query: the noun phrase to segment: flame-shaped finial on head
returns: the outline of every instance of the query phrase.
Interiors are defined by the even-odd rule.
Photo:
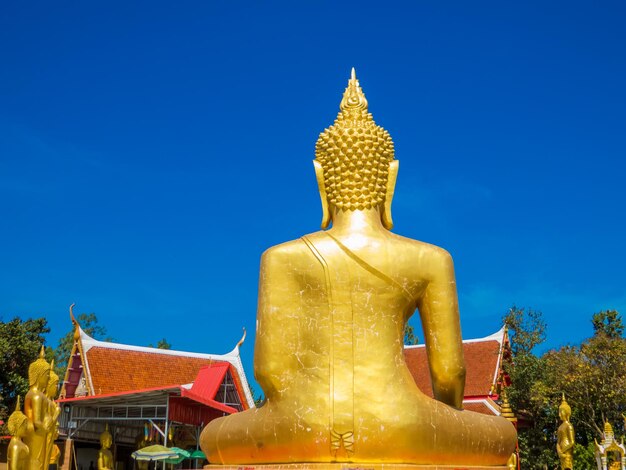
[[[6,424],[9,432],[12,436],[22,436],[20,429],[24,424],[28,424],[28,419],[26,415],[21,411],[21,398],[18,394],[15,411],[9,416]]]
[[[41,348],[39,356],[40,359],[45,359],[45,348],[43,344],[41,347]]]
[[[558,409],[559,411],[559,416],[563,419],[569,420],[570,417],[572,412],[571,409],[570,405],[566,401],[564,393],[562,393],[562,401]]]
[[[351,77],[348,83],[348,85],[345,91],[340,105],[340,109],[345,112],[354,110],[357,111],[367,111],[368,107],[368,103],[356,77],[355,67],[353,67],[351,71]]]

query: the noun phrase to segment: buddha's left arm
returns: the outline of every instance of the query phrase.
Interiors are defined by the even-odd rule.
[[[44,405],[40,396],[31,396],[30,397],[28,393],[25,400],[24,408],[24,412],[28,418],[32,423],[35,430],[46,429],[47,424],[46,419],[46,414],[44,410]]]
[[[465,369],[458,304],[453,262],[449,253],[442,249],[436,249],[431,255],[426,270],[429,274],[428,284],[423,295],[417,304],[423,327],[434,395],[437,400],[460,409],[462,405],[465,382]]]

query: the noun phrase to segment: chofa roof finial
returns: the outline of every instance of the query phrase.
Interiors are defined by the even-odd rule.
[[[245,326],[243,329],[243,335],[242,337],[237,344],[237,346],[235,347],[239,348],[244,342],[246,338],[247,332]]]

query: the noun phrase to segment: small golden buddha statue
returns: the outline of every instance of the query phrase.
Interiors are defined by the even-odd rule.
[[[265,405],[211,421],[201,435],[201,446],[211,464],[291,463],[326,463],[337,462],[506,466],[515,448],[516,430],[506,419],[462,410],[465,370],[452,256],[441,248],[392,234],[391,205],[398,167],[390,134],[375,124],[353,70],[335,123],[319,136],[314,164],[323,209],[322,228],[332,227],[268,249],[261,260],[254,367],[255,376],[267,396]],[[419,390],[405,362],[403,351],[403,328],[417,307],[421,316],[435,399],[431,399]]]
[[[8,430],[12,437],[7,450],[8,464],[8,470],[22,470],[28,468],[29,454],[29,448],[22,440],[24,437],[33,432],[32,424],[24,413],[20,409],[20,397],[18,397],[15,411],[10,416],[7,423]]]
[[[148,425],[144,424],[143,434],[138,435],[136,439],[136,448],[139,450],[150,445],[150,441]],[[149,461],[141,460],[136,460],[136,465],[139,470],[148,470],[149,465]]]
[[[54,361],[51,361],[50,368],[50,375],[48,385],[46,391],[46,395],[48,399],[48,408],[47,412],[53,422],[53,426],[47,437],[46,452],[48,464],[56,465],[60,456],[60,451],[55,441],[58,437],[58,419],[61,410],[59,405],[55,401],[58,392],[59,376],[54,371]]]
[[[559,417],[562,422],[557,431],[557,452],[560,460],[561,470],[573,470],[573,452],[575,441],[574,429],[570,421],[571,413],[571,409],[563,394],[561,403],[559,407]]]
[[[24,442],[28,445],[30,453],[29,464],[29,470],[38,470],[47,469],[49,460],[47,452],[48,436],[53,430],[56,425],[56,419],[58,416],[50,413],[50,405],[46,393],[50,377],[50,364],[44,359],[44,347],[42,346],[39,358],[30,364],[28,373],[29,377],[29,384],[30,388],[25,397],[24,408],[24,412],[33,426],[33,431],[24,437]]]
[[[113,442],[112,435],[110,434],[108,424],[107,424],[104,432],[100,435],[100,439],[101,447],[98,454],[98,470],[111,470],[114,468],[113,455],[110,449]]]

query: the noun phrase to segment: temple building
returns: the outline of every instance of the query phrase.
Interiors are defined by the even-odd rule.
[[[503,414],[506,410],[501,409],[502,402],[501,391],[510,384],[510,380],[503,368],[503,362],[510,357],[511,352],[507,330],[504,327],[498,331],[484,338],[463,340],[463,346],[466,368],[466,380],[463,403],[464,409],[476,412],[498,416]],[[410,371],[420,390],[429,396],[433,397],[429,366],[425,346],[422,344],[413,346],[406,345],[404,349],[405,358]]]
[[[62,455],[61,468],[70,468],[71,459],[76,459],[76,468],[87,470],[92,461],[96,461],[99,436],[108,424],[115,442],[115,461],[122,463],[121,468],[133,468],[133,463],[129,455],[139,446],[154,443],[187,448],[196,447],[200,431],[211,419],[254,407],[254,400],[244,371],[239,350],[244,338],[228,353],[221,355],[188,352],[120,344],[97,340],[89,336],[72,317],[75,328],[74,343],[58,401],[62,409],[60,425]],[[502,328],[497,332],[484,338],[464,340],[463,344],[467,373],[463,405],[465,409],[492,415],[506,415],[506,409],[502,409],[500,391],[510,383],[503,369],[503,362],[511,353],[506,329]],[[419,388],[432,398],[432,389],[425,345],[405,346],[404,352],[407,364]]]
[[[74,342],[58,403],[62,410],[59,420],[62,458],[60,464],[64,468],[88,469],[97,459],[99,437],[107,425],[113,437],[115,461],[119,468],[134,468],[130,454],[139,447],[151,444],[159,444],[184,448],[197,448],[199,434],[204,426],[214,418],[244,410],[254,406],[254,402],[241,360],[239,350],[244,338],[229,353],[221,355],[188,352],[120,344],[97,340],[89,336],[72,317],[75,327]],[[76,459],[76,465],[69,463]]]

